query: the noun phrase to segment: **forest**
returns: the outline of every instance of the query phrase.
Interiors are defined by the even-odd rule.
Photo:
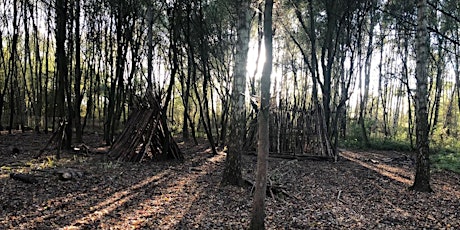
[[[455,0],[278,0],[86,0],[2,0],[0,6],[0,182],[0,229],[356,229],[455,229],[460,227],[460,70],[460,2]]]

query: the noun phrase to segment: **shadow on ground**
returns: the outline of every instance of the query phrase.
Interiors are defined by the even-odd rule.
[[[108,162],[93,154],[88,157],[67,153],[64,159],[37,171],[38,166],[49,164],[46,157],[40,162],[31,161],[33,154],[49,136],[43,135],[18,134],[14,135],[1,135],[0,140],[2,169],[0,175],[1,192],[0,199],[0,229],[245,229],[249,222],[252,195],[250,187],[239,188],[220,184],[225,157],[224,153],[214,156],[208,152],[204,143],[197,146],[182,142],[181,147],[186,153],[184,162],[161,162],[140,164]],[[266,219],[268,229],[403,229],[436,228],[453,229],[460,226],[460,184],[459,175],[451,172],[434,172],[432,183],[435,193],[415,193],[407,189],[413,179],[412,163],[400,153],[390,152],[363,152],[343,151],[339,163],[275,159],[269,159],[269,182],[282,188],[287,193],[267,198]],[[56,168],[74,168],[84,172],[83,177],[68,181],[61,181],[51,172]],[[28,184],[13,180],[8,177],[9,173],[22,171],[36,175],[40,183]],[[243,156],[244,177],[253,180],[256,160],[254,156]],[[14,156],[7,150],[21,142],[21,153]]]

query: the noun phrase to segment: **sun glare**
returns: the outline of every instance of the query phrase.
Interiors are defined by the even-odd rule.
[[[259,79],[260,79],[264,63],[265,63],[265,49],[263,41],[261,44],[260,55],[260,57],[259,54],[257,41],[253,40],[252,39],[249,43],[249,49],[248,54],[247,65],[246,69],[247,69],[248,78],[256,77],[254,78]],[[258,56],[260,60],[257,60]]]

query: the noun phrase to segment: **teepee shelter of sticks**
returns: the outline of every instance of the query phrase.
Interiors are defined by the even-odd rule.
[[[183,155],[168,129],[166,117],[162,115],[162,110],[158,99],[156,99],[151,93],[146,102],[144,102],[135,109],[130,116],[122,132],[117,138],[113,144],[109,153],[109,157],[115,160],[129,162],[140,162],[147,159],[156,160],[165,160],[170,159],[183,160]]]

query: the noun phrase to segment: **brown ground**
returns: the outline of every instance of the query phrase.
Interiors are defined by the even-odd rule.
[[[184,163],[176,162],[148,163],[139,164],[107,162],[102,155],[65,153],[63,160],[54,161],[44,155],[40,160],[33,160],[33,155],[38,153],[50,136],[46,135],[24,134],[7,135],[3,133],[0,137],[0,229],[245,229],[249,222],[252,196],[250,186],[240,188],[220,185],[224,158],[224,153],[212,157],[204,145],[179,144],[186,154]],[[268,229],[457,229],[460,225],[460,175],[450,172],[434,172],[432,178],[433,193],[415,193],[407,189],[413,179],[412,162],[397,152],[359,152],[343,151],[340,161],[336,163],[317,161],[270,159],[270,182],[281,187],[285,194],[275,192],[274,198],[267,198],[266,215],[266,225]],[[81,177],[70,181],[60,181],[54,172],[68,168],[84,173]],[[11,172],[32,173],[40,182],[35,184],[29,184],[8,178]],[[244,178],[253,178],[256,160],[254,156],[244,156]],[[92,147],[100,145],[98,135],[85,136],[86,143]],[[12,154],[12,147],[19,148],[20,154]]]

